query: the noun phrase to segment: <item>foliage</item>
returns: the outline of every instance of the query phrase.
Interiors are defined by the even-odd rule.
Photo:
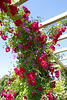
[[[64,90],[65,94],[63,96],[65,100],[67,99],[67,70],[63,70],[62,68],[60,69],[61,75],[61,80],[63,84],[64,88]]]
[[[64,88],[64,81],[62,81],[61,77],[60,79],[56,81],[56,86],[53,91],[58,95],[58,100],[66,100],[67,99],[67,95]]]
[[[62,21],[57,24],[59,25],[54,25],[46,27],[40,31],[39,28],[38,24],[40,24],[35,20],[29,20],[29,16],[30,12],[24,5],[21,10],[15,6],[11,4],[11,0],[7,0],[9,1],[1,1],[0,9],[1,7],[0,16],[1,18],[0,23],[1,27],[0,28],[0,32],[1,38],[5,41],[6,46],[5,50],[6,52],[10,52],[12,49],[12,53],[18,54],[16,58],[18,59],[16,68],[14,68],[14,75],[8,79],[8,89],[6,86],[2,94],[6,100],[20,100],[24,99],[33,100],[45,100],[43,99],[55,100],[53,99],[57,100],[57,96],[56,95],[54,91],[53,93],[53,87],[54,89],[56,84],[55,77],[58,78],[59,78],[59,70],[55,70],[55,69],[51,60],[53,60],[52,55],[52,54],[55,50],[55,46],[57,43],[58,39],[66,29],[66,24],[67,20]],[[47,42],[47,40],[52,40],[52,42]],[[9,39],[8,40],[8,41],[5,40]],[[39,16],[38,18],[40,18]]]
[[[8,83],[7,85],[7,82],[9,78],[9,76],[8,75],[4,75],[0,80],[0,97],[1,95],[1,94],[5,87],[7,87]]]

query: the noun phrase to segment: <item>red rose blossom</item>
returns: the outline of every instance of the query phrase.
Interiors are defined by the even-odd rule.
[[[24,96],[24,99],[27,99],[27,96]]]
[[[5,49],[6,52],[9,52],[10,51],[10,47],[8,45]]]
[[[54,51],[55,51],[55,47],[51,44],[50,48]]]
[[[16,26],[20,26],[21,22],[22,23],[21,19],[19,19],[14,22]]]
[[[41,86],[36,90],[41,91],[42,91],[42,86]]]
[[[38,22],[35,22],[31,24],[31,29],[36,32],[39,31]]]
[[[8,6],[12,15],[13,16],[18,13],[18,11],[17,7],[13,5],[10,5]]]

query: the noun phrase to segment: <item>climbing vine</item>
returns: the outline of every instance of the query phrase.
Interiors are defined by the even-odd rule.
[[[1,0],[0,7],[1,11],[0,12],[0,35],[2,40],[6,41],[5,44],[6,46],[5,51],[8,52],[12,51],[10,52],[17,54],[17,56],[16,58],[18,59],[16,68],[14,68],[14,75],[9,78],[8,83],[8,87],[6,87],[2,93],[3,98],[6,100],[21,100],[25,99],[30,100],[57,100],[58,96],[52,91],[55,86],[56,82],[54,77],[59,78],[59,70],[57,70],[55,69],[51,60],[53,59],[52,56],[52,54],[55,50],[55,46],[57,43],[58,39],[66,29],[66,24],[67,20],[62,21],[57,25],[52,25],[52,27],[45,27],[44,29],[40,30],[39,27],[39,22],[33,22],[33,24],[31,20],[29,20],[29,16],[31,12],[24,6],[22,6],[22,9],[17,8],[17,7],[12,4],[11,5],[11,0]],[[52,42],[47,42],[48,38],[50,41],[52,38]]]

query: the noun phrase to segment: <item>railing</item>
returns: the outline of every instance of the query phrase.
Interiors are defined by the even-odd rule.
[[[67,12],[65,12],[61,14],[48,20],[39,24],[39,26],[40,29],[44,27],[52,24],[61,20],[61,19],[65,19],[63,18],[67,17]],[[54,54],[56,53],[60,53],[66,51],[67,51],[67,47],[65,48],[63,48],[55,51],[53,55],[52,55],[54,60],[58,65],[55,66],[58,67],[59,65],[66,70],[67,70],[67,68],[64,66],[67,66],[67,62],[66,64],[64,64],[60,61],[65,60],[67,59],[67,57],[65,57],[61,59],[58,60],[55,56]],[[63,34],[65,35],[60,36],[59,40],[58,38],[59,41],[67,38],[67,34]],[[51,39],[50,41],[46,41],[48,42],[52,42]],[[42,24],[42,26],[40,26],[40,24]]]

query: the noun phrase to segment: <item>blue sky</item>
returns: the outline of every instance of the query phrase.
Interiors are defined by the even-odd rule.
[[[23,4],[22,5],[22,6],[26,6],[31,12],[31,17],[32,15],[34,19],[35,18],[36,20],[36,16],[40,16],[44,19],[41,21],[45,21],[49,19],[58,15],[67,11],[67,0],[29,0]],[[4,45],[4,41],[0,38],[0,77],[1,77],[6,74],[7,74],[10,69],[13,69],[12,65],[13,67],[13,63],[15,63],[15,59],[14,61],[13,56],[11,53],[12,52],[6,53],[5,50],[1,47]],[[61,44],[60,48],[66,47],[67,43],[67,41],[66,39],[64,43],[64,41],[59,44]]]

